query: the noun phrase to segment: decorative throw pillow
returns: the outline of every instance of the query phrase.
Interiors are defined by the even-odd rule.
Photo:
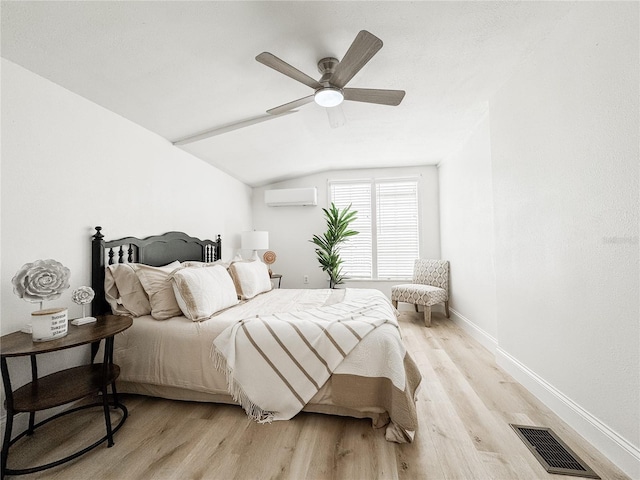
[[[155,267],[139,264],[135,270],[137,276],[145,291],[148,296],[152,317],[157,320],[165,320],[176,316],[183,315],[175,297],[170,279],[170,275],[176,268],[170,267]],[[177,268],[181,268],[178,262]]]
[[[261,293],[271,290],[272,286],[269,275],[267,266],[260,261],[253,261],[249,262],[235,262],[230,265],[229,272],[234,282],[238,296],[243,300],[252,298]]]
[[[105,295],[106,299],[112,308],[114,314],[138,316],[149,315],[151,312],[151,307],[148,296],[136,273],[136,271],[140,264],[134,263],[110,264],[105,270]],[[181,265],[177,260],[163,267],[156,267],[166,269],[170,272]]]
[[[182,312],[185,316],[193,321],[199,321],[207,319],[217,312],[237,304],[238,300],[234,284],[225,267],[218,265],[213,266],[184,268],[175,271],[171,276],[175,297]]]
[[[128,270],[139,285],[139,291],[141,292],[142,300],[146,302],[146,314],[150,313],[150,306],[146,294],[132,268],[125,264],[109,265],[105,270],[105,298],[109,304],[114,315],[125,315],[140,316],[139,312],[145,310],[144,306],[138,309],[137,313],[132,312],[123,305],[123,300],[116,283],[115,279],[119,271],[121,276],[126,275]],[[127,297],[132,294],[123,287],[123,291],[125,291]],[[128,303],[137,303],[131,301]],[[124,285],[124,281],[120,282]]]

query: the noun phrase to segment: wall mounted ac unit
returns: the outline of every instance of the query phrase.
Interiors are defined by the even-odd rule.
[[[317,190],[314,186],[310,188],[297,188],[285,189],[265,190],[265,194],[264,196],[266,205],[271,206],[313,206],[317,205]]]

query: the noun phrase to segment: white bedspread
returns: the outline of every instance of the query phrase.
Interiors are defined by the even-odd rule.
[[[132,327],[116,336],[114,350],[114,362],[120,366],[121,372],[118,382],[120,392],[139,393],[186,400],[231,402],[225,375],[215,369],[211,357],[212,343],[223,331],[241,319],[284,312],[296,312],[335,304],[343,300],[356,300],[376,295],[387,301],[379,291],[368,289],[276,289],[237,305],[205,321],[194,322],[182,316],[159,322],[148,316],[135,318]],[[392,418],[387,430],[387,438],[394,441],[411,441],[417,423],[413,398],[420,382],[420,375],[406,351],[396,325],[385,323],[363,338],[334,370],[331,378],[312,400],[306,410],[333,413],[336,407],[349,415],[371,417],[377,427]],[[358,394],[352,394],[354,380],[360,380]],[[377,381],[382,378],[391,379],[386,386]],[[381,387],[384,391],[385,401],[380,403]],[[102,359],[100,352],[97,361]]]
[[[309,289],[305,290],[288,290],[282,289],[265,293],[222,312],[206,321],[194,322],[182,316],[159,322],[150,316],[145,316],[134,318],[133,326],[116,337],[114,349],[114,362],[121,367],[120,381],[127,382],[176,387],[208,393],[228,395],[225,376],[214,369],[210,356],[212,342],[222,331],[239,320],[259,314],[269,314],[288,311],[299,311],[341,301],[342,291]]]
[[[249,417],[261,423],[289,419],[296,415],[316,394],[356,345],[377,328],[387,323],[398,328],[395,313],[387,299],[380,294],[373,293],[368,297],[352,299],[347,298],[336,304],[295,312],[286,312],[243,319],[224,330],[213,342],[212,356],[217,368],[226,375],[230,395],[243,406]],[[397,388],[404,390],[404,376],[393,378],[394,368],[383,375],[393,381]]]

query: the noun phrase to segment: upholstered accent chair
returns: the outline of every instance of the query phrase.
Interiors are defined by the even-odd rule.
[[[397,308],[399,302],[412,303],[415,307],[417,313],[419,304],[424,307],[424,316],[425,326],[431,326],[431,306],[444,302],[446,317],[450,318],[449,307],[449,262],[444,260],[439,260],[417,259],[414,265],[413,280],[411,284],[405,284],[393,286],[391,292],[391,298],[393,306]]]

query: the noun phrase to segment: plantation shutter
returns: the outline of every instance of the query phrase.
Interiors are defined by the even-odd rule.
[[[418,190],[417,181],[410,180],[406,181],[381,181],[376,183],[377,231],[377,279],[388,279],[411,278],[415,259],[419,258]]]
[[[395,179],[381,180],[370,179],[361,181],[329,182],[330,200],[341,210],[352,204],[352,210],[357,211],[357,220],[351,223],[350,229],[358,231],[358,235],[349,238],[342,246],[340,252],[343,262],[343,274],[350,278],[394,280],[412,278],[415,259],[419,258],[419,218],[418,181],[414,179]]]
[[[344,275],[351,278],[372,278],[373,272],[372,221],[372,208],[371,204],[372,196],[371,181],[351,183],[330,183],[330,190],[331,201],[341,210],[352,204],[351,210],[357,211],[357,219],[350,224],[350,229],[360,233],[350,238],[341,246],[340,253],[343,262],[342,266]]]

